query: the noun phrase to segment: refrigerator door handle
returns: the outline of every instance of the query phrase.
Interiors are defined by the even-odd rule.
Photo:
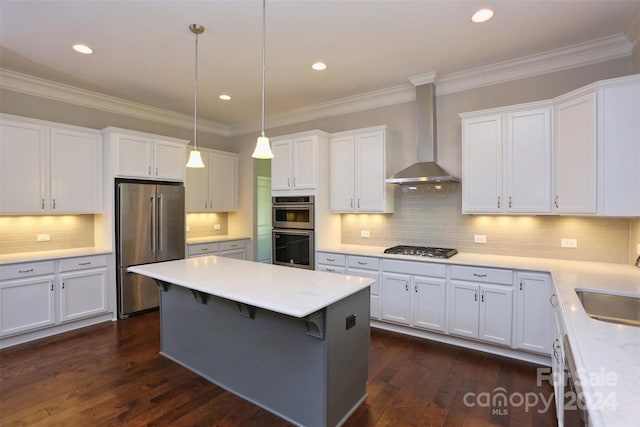
[[[163,194],[161,193],[157,196],[158,204],[158,226],[157,228],[158,232],[158,236],[157,240],[158,240],[157,246],[158,254],[162,254],[163,252],[162,246],[163,238],[163,232],[162,234],[164,220],[163,222]]]
[[[151,214],[152,218],[151,225],[151,247],[150,252],[154,255],[156,252],[156,247],[157,243],[156,239],[157,227],[157,217],[156,200],[156,196],[153,192],[150,197],[151,201]]]

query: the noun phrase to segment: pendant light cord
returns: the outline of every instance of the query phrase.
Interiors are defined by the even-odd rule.
[[[194,92],[194,150],[198,151],[197,150],[197,99],[198,77],[198,33],[195,33],[195,69]]]
[[[266,18],[266,0],[263,0],[262,33],[262,87],[261,110],[262,111],[261,118],[261,136],[265,138],[265,52]]]

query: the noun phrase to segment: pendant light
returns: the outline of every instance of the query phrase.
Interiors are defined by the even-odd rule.
[[[191,32],[195,34],[195,69],[194,92],[194,125],[193,148],[190,152],[189,158],[186,167],[191,168],[204,168],[205,166],[202,160],[200,152],[197,147],[197,96],[198,74],[198,36],[204,32],[205,28],[198,24],[191,24],[189,27]]]
[[[265,134],[265,33],[266,21],[265,17],[266,13],[266,0],[263,0],[262,44],[262,87],[261,110],[261,132],[257,140],[255,149],[252,155],[253,158],[262,159],[270,159],[274,157],[273,153],[270,146],[269,139]]]

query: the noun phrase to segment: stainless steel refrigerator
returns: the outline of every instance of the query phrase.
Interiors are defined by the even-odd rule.
[[[183,259],[185,255],[185,200],[183,184],[161,183],[146,183],[118,180],[116,184],[116,233],[118,304],[118,318],[126,318],[131,314],[155,308],[159,306],[159,293],[155,281],[149,278],[125,271],[130,266],[179,259]]]

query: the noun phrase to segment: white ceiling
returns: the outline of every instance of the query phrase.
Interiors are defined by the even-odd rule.
[[[441,75],[470,69],[630,31],[632,17],[640,15],[640,0],[564,0],[542,1],[508,0],[459,1],[454,0],[267,0],[267,42],[266,103],[267,117],[303,107],[405,84],[408,77],[434,71]],[[234,127],[255,122],[260,116],[261,0],[210,0],[192,1],[138,0],[92,0],[60,1],[0,0],[0,67],[188,115],[193,115],[194,37],[187,27],[193,23],[204,25],[206,30],[199,40],[199,89],[198,117]],[[469,16],[482,6],[490,6],[497,12],[494,19],[482,25],[470,23]],[[70,49],[78,41],[95,48],[95,55],[78,55]],[[321,73],[310,70],[310,64],[318,60],[326,62],[329,68]],[[234,98],[224,103],[217,98],[222,92]]]

